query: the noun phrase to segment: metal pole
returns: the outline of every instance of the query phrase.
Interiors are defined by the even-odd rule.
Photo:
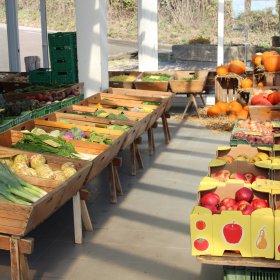
[[[10,71],[15,72],[19,72],[21,71],[20,58],[19,35],[18,30],[18,21],[17,4],[17,0],[7,0],[5,1],[6,5],[6,11],[7,33],[8,42],[9,58],[9,67]]]
[[[49,60],[48,45],[48,41],[47,24],[46,5],[46,0],[40,0],[40,4],[41,22],[41,27],[42,45],[43,63],[43,67],[45,68],[49,68]]]
[[[223,64],[224,62],[224,0],[219,0],[218,5],[218,39],[217,58],[217,64],[218,66]]]

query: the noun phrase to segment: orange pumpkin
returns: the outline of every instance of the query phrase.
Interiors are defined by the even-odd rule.
[[[262,55],[264,54],[260,53],[255,53],[253,56],[252,61],[255,66],[257,66],[261,65],[262,61]]]
[[[231,61],[229,65],[229,72],[236,73],[234,74],[241,75],[245,73],[245,65],[242,61],[236,60],[232,61]]]
[[[271,72],[276,72],[280,70],[280,56],[277,54],[270,54],[272,55],[267,55],[263,62],[264,66],[266,71]]]
[[[232,115],[232,113],[237,114],[243,109],[242,105],[238,102],[234,100],[235,101],[230,102],[229,107],[229,111]]]
[[[246,78],[242,80],[241,83],[241,87],[244,88],[251,88],[253,84],[253,81],[251,79],[247,78]]]
[[[263,81],[259,81],[261,82],[258,82],[257,86],[260,87],[264,87],[265,86],[265,82]]]
[[[245,105],[243,108],[243,110],[249,111],[248,105]]]
[[[229,116],[230,119],[237,119],[237,115],[233,113],[232,112]]]
[[[226,65],[220,65],[222,66],[218,66],[216,69],[217,76],[218,75],[223,76],[228,74],[228,66]]]
[[[214,105],[210,107],[207,111],[207,116],[211,117],[220,115],[221,112],[219,107],[216,105]]]
[[[237,115],[237,118],[240,119],[247,119],[248,117],[249,112],[246,110],[242,109]]]
[[[220,102],[217,102],[215,106],[217,106],[220,110],[220,114],[226,114],[228,110],[228,103],[222,101],[218,101]]]
[[[264,64],[265,59],[269,56],[274,55],[278,55],[278,52],[274,51],[265,51],[262,55],[262,64]]]

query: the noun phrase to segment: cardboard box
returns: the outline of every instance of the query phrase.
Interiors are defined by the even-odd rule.
[[[199,206],[200,199],[204,194],[212,192],[218,194],[221,200],[226,197],[235,198],[236,191],[243,187],[248,186],[241,181],[231,181],[224,183],[220,182],[218,185],[210,184],[200,184],[198,191],[198,202],[191,214],[191,231],[192,255],[206,255],[222,256],[225,251],[239,251],[243,257],[255,257],[274,258],[274,231],[274,218],[272,208],[260,209],[256,210],[250,215],[243,215],[241,211],[222,211],[221,214],[212,214],[210,210]],[[269,180],[259,180],[251,186],[254,193],[254,199],[259,198],[266,199],[271,207],[272,203],[272,198]],[[212,228],[212,237],[209,233]],[[198,229],[203,227],[203,230]]]

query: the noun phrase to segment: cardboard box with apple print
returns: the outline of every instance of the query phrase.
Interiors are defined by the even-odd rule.
[[[275,258],[276,260],[280,260],[280,181],[274,181],[274,188],[272,192],[273,194],[274,213],[275,217]]]
[[[257,179],[271,179],[271,174],[270,167],[271,165],[270,160],[270,156],[272,156],[272,149],[264,147],[258,148],[247,145],[239,145],[236,147],[230,147],[228,146],[218,147],[216,153],[216,159],[212,160],[209,164],[209,176],[213,177],[221,181],[227,181],[229,178],[243,180],[248,183],[253,183]],[[266,165],[261,163],[266,162]]]
[[[216,214],[210,209],[200,206],[201,198],[206,194],[213,193],[219,196],[221,201],[226,198],[230,198],[234,199],[237,191],[245,187],[249,187],[244,182],[238,181],[230,181],[216,185],[212,184],[207,185],[205,182],[199,185],[198,196],[198,204],[194,208],[190,216],[191,230],[192,255],[207,255],[222,256],[225,251],[239,251],[243,257],[255,257],[274,258],[274,217],[272,208],[255,209],[250,215],[241,214],[243,212],[236,210],[232,210],[222,211]],[[251,189],[253,192],[253,199],[257,199],[266,200],[270,207],[272,204],[272,199],[271,190],[262,185],[269,180],[258,180],[258,183],[253,184]]]

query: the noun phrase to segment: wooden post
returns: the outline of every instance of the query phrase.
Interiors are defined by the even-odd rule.
[[[154,145],[153,129],[151,128],[149,128],[147,132],[148,132],[148,141],[149,151],[149,155],[153,155],[154,153],[155,146]]]
[[[86,202],[89,198],[89,191],[86,189],[82,189],[78,192],[80,193],[81,213],[82,221],[86,231],[88,232],[92,232],[93,231],[93,227],[90,216],[89,215],[87,207]]]
[[[121,167],[122,163],[122,159],[118,157],[113,159],[114,174],[115,180],[115,184],[116,194],[120,196],[123,195],[122,187],[121,184],[117,168],[120,167]]]
[[[130,146],[130,151],[131,161],[130,174],[133,176],[137,175],[136,174],[136,145],[134,141]]]
[[[74,240],[76,244],[82,244],[82,225],[81,212],[81,208],[80,195],[78,191],[77,193],[73,198],[73,205],[74,223]]]
[[[168,144],[169,144],[170,140],[170,133],[167,121],[165,114],[162,114],[161,119],[162,117],[163,132],[164,130],[165,143]],[[183,115],[185,113],[184,111]],[[185,110],[186,112],[186,109]]]
[[[10,252],[11,270],[11,279],[14,280],[19,280],[21,279],[20,266],[19,247],[19,243],[18,245],[19,238],[17,237],[11,237],[10,242]]]
[[[113,162],[110,162],[109,166],[108,164],[109,174],[109,183],[110,189],[111,203],[117,203],[117,196],[116,189],[115,174],[114,169]]]

